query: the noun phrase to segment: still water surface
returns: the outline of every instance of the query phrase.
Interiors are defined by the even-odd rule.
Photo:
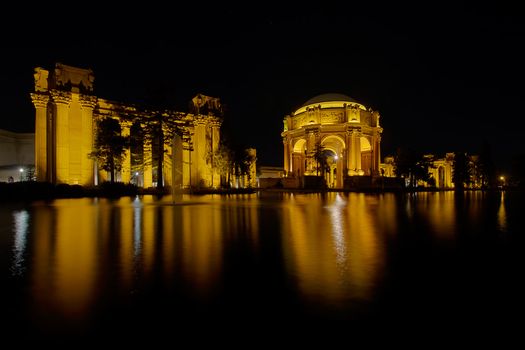
[[[300,194],[263,192],[253,195],[153,197],[109,199],[65,199],[21,205],[1,205],[0,210],[0,245],[3,321],[14,331],[30,335],[97,334],[109,328],[132,329],[156,328],[185,320],[350,320],[363,321],[411,319],[425,320],[509,318],[523,313],[517,305],[523,291],[520,287],[522,255],[523,194],[516,192],[468,192],[462,196],[449,192],[406,194],[370,194],[348,193]]]

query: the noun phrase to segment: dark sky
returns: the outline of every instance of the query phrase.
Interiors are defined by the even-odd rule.
[[[525,20],[523,12],[501,3],[486,5],[436,1],[411,4],[397,2],[387,5],[380,3],[315,6],[304,4],[297,8],[281,8],[274,3],[254,2],[232,9],[208,5],[125,8],[106,10],[99,7],[85,6],[37,11],[25,9],[11,14],[15,24],[0,23],[2,48],[1,103],[3,107],[0,128],[15,131],[34,132],[34,112],[28,95],[33,86],[33,67],[40,66],[52,69],[55,61],[93,69],[95,74],[95,95],[124,102],[139,102],[155,94],[166,95],[176,109],[186,111],[189,100],[198,93],[219,97],[227,107],[225,129],[233,143],[255,147],[261,165],[282,165],[282,142],[280,137],[283,117],[315,95],[331,92],[343,93],[380,112],[383,129],[382,155],[392,154],[398,146],[444,155],[447,151],[464,150],[475,154],[484,140],[488,141],[498,165],[505,167],[513,155],[525,152],[522,132],[518,125],[521,121],[525,74]]]

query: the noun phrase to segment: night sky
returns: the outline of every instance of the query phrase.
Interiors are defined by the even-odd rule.
[[[33,67],[53,69],[55,62],[93,69],[95,74],[95,94],[102,98],[133,103],[150,101],[161,96],[176,110],[187,111],[189,100],[198,93],[219,97],[226,106],[225,131],[233,144],[256,147],[260,165],[282,166],[282,119],[311,97],[324,93],[343,93],[380,112],[383,131],[382,155],[393,154],[397,146],[438,154],[458,150],[476,153],[485,139],[491,146],[497,165],[506,169],[513,155],[525,152],[522,131],[518,126],[521,118],[525,76],[525,24],[523,12],[503,4],[469,5],[459,2],[415,5],[393,2],[389,5],[374,4],[319,7],[305,4],[298,8],[281,8],[274,3],[247,3],[245,8],[228,9],[206,5],[128,8],[107,10],[99,7],[87,6],[45,10],[25,9],[6,15],[15,19],[15,24],[0,23],[2,52],[1,98],[2,112],[0,128],[20,132],[34,132],[34,112],[29,96],[33,86]],[[65,20],[61,11],[69,12],[70,18]]]

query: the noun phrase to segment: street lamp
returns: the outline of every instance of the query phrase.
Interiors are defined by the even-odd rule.
[[[24,169],[22,168],[19,169],[20,177],[20,181],[24,180],[23,179],[23,175]]]

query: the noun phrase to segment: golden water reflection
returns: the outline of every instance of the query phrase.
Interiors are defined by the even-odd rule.
[[[283,222],[282,233],[288,268],[297,281],[301,292],[308,297],[330,299],[336,302],[343,299],[369,297],[378,273],[384,263],[384,252],[381,242],[382,238],[373,221],[378,217],[374,207],[378,204],[376,199],[360,194],[343,195],[338,193],[328,193],[323,195],[315,194],[293,196],[283,211]],[[318,207],[322,202],[322,210]]]
[[[346,193],[329,192],[322,194],[283,194],[265,197],[256,195],[236,196],[183,196],[174,201],[170,197],[160,200],[150,196],[114,200],[100,199],[65,199],[36,204],[29,210],[13,211],[12,271],[14,275],[27,275],[31,280],[31,296],[40,315],[52,314],[68,319],[85,319],[104,303],[133,299],[134,295],[146,293],[153,288],[168,293],[176,291],[198,300],[210,300],[217,297],[233,283],[235,288],[241,286],[245,277],[254,285],[266,283],[266,266],[259,266],[261,261],[269,262],[274,272],[285,276],[286,284],[278,288],[292,288],[292,295],[308,304],[313,300],[321,305],[341,305],[349,300],[371,301],[388,268],[389,243],[409,234],[415,237],[428,231],[435,239],[449,241],[455,239],[464,220],[481,217],[482,199],[468,195],[459,201],[452,192],[421,193],[410,195]],[[502,192],[495,216],[500,228],[506,228],[505,196]],[[225,276],[235,276],[235,281],[227,280]]]

